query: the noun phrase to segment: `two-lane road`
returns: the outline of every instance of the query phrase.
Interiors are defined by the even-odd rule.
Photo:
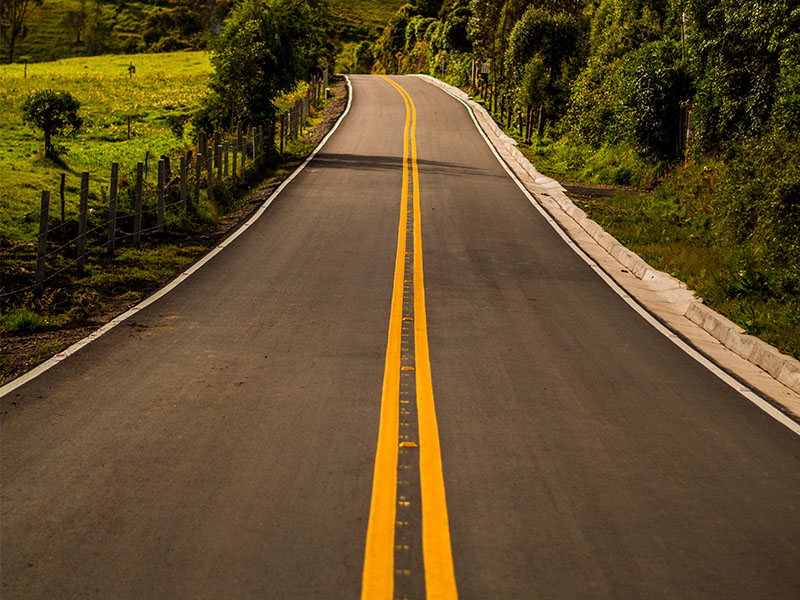
[[[698,364],[636,314],[553,230],[502,169],[459,102],[418,78],[353,76],[352,108],[320,153],[248,230],[177,288],[42,375],[2,397],[0,598],[358,598],[425,597],[504,598],[795,598],[800,589],[800,439]]]

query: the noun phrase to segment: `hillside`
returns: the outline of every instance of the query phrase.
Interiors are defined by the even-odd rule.
[[[381,2],[377,0],[330,0],[330,8],[332,13],[337,20],[345,25],[382,29],[399,7],[404,4],[406,0],[390,0]]]
[[[171,51],[183,49],[200,49],[206,46],[208,38],[206,31],[217,27],[226,9],[227,3],[213,1],[199,11],[185,0],[161,0],[157,2],[127,1],[115,3],[90,0],[46,0],[43,4],[33,9],[29,18],[27,36],[17,42],[14,62],[39,62],[79,56],[121,53],[129,54],[150,51]],[[7,47],[0,55],[0,62],[8,63]]]
[[[39,62],[71,57],[104,54],[124,54],[205,48],[214,36],[209,32],[217,30],[227,11],[228,3],[223,1],[211,1],[201,10],[185,0],[129,1],[115,3],[90,0],[45,0],[44,4],[34,9],[28,21],[28,35],[17,43],[14,62]],[[383,26],[402,4],[404,0],[329,0],[332,18],[331,33],[335,39],[346,41],[377,38]],[[3,47],[0,57],[0,63],[8,63],[7,48]]]

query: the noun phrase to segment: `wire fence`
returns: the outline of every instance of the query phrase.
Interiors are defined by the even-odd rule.
[[[113,258],[116,249],[124,244],[139,248],[143,236],[166,232],[169,216],[176,223],[191,210],[196,210],[204,198],[213,204],[215,197],[263,172],[264,167],[275,159],[275,151],[283,154],[286,143],[300,136],[313,106],[318,106],[327,88],[328,74],[326,69],[321,78],[313,78],[306,94],[277,119],[264,125],[237,128],[230,136],[200,134],[196,148],[188,150],[177,157],[175,173],[171,158],[165,154],[158,158],[156,182],[148,180],[149,156],[137,163],[133,182],[122,181],[119,163],[111,163],[107,203],[89,208],[91,176],[89,172],[82,172],[79,193],[80,201],[78,213],[67,219],[65,213],[64,175],[60,186],[61,218],[51,218],[51,191],[41,191],[38,232],[35,255],[27,248],[29,259],[15,260],[30,265],[23,270],[33,276],[9,284],[3,272],[7,258],[0,262],[0,300],[5,301],[30,292],[39,293],[49,284],[67,272],[83,275],[88,261],[97,261],[100,257]]]

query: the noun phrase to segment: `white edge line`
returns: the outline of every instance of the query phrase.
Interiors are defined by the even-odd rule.
[[[560,225],[535,198],[501,157],[479,124],[470,105],[448,90],[420,77],[424,81],[442,90],[466,107],[476,128],[500,164],[530,202],[546,220],[568,246],[590,266],[617,295],[658,331],[682,350],[737,392],[795,433],[800,435],[800,424],[789,417],[757,394],[747,386],[736,379],[683,340],[639,304],[590,257],[573,241]]]
[[[261,206],[242,225],[210,251],[163,287],[142,301],[75,343],[29,371],[0,387],[0,397],[5,396],[64,360],[141,310],[153,303],[174,289],[224,249],[262,215],[275,199],[299,174],[319,152],[338,128],[349,112],[352,101],[352,86],[349,78],[345,75],[348,91],[348,100],[344,111],[332,128],[304,161],[288,178],[284,180]]]

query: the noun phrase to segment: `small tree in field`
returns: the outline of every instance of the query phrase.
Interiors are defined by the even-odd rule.
[[[44,155],[49,158],[56,158],[58,153],[52,143],[51,139],[53,135],[70,135],[76,133],[83,124],[83,119],[77,114],[81,106],[79,101],[66,91],[61,92],[49,89],[34,92],[28,96],[22,106],[24,122],[31,124],[42,131],[44,135]]]

